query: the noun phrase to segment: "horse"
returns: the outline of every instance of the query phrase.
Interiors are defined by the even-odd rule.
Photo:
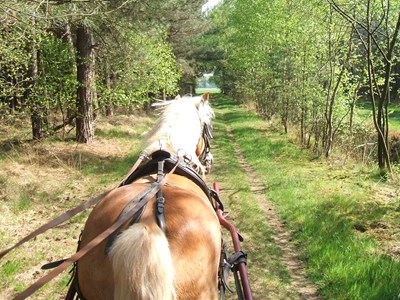
[[[211,163],[211,157],[209,140],[211,136],[211,124],[214,114],[210,105],[208,93],[201,96],[185,96],[156,104],[161,112],[154,126],[149,132],[143,146],[146,159],[141,163],[139,167],[125,178],[119,187],[112,190],[94,207],[86,222],[80,239],[79,248],[83,247],[115,222],[132,200],[145,195],[148,187],[164,178],[157,195],[151,196],[143,210],[136,213],[133,220],[128,221],[109,238],[101,243],[77,261],[74,281],[81,299],[114,299],[169,300],[218,299],[218,275],[221,251],[221,230],[213,201],[208,192],[203,179]],[[163,199],[161,208],[158,201],[160,194]],[[163,211],[161,222],[159,216],[160,207]]]

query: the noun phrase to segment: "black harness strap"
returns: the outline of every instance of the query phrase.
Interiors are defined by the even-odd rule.
[[[223,212],[224,210],[224,206],[217,192],[214,190],[210,188],[209,190],[210,194],[211,197],[216,201],[219,206],[219,207]]]
[[[121,233],[120,228],[119,228],[113,232],[108,239],[104,250],[104,254],[107,256],[108,255],[110,250],[113,243],[120,233]],[[129,226],[138,222],[143,214],[144,211],[147,206],[147,204],[145,204],[133,217],[131,222]],[[132,201],[136,199],[132,199],[131,201]]]
[[[164,212],[165,199],[163,195],[163,191],[162,188],[157,192],[156,197],[156,217],[158,225],[163,232],[166,233],[166,228]],[[164,176],[163,174],[164,170],[164,160],[162,160],[158,162],[157,181],[158,182],[162,180]]]
[[[233,292],[227,284],[230,272],[233,272],[236,290],[237,295],[239,300],[245,299],[243,293],[242,287],[240,282],[238,264],[243,263],[247,264],[247,253],[243,251],[237,252],[229,256],[225,241],[223,239],[222,244],[220,264],[219,275],[219,280],[220,300],[223,300],[225,297],[225,291],[227,290],[232,293]]]
[[[133,198],[126,206],[122,211],[118,217],[117,220],[121,219],[125,214],[131,211],[133,207],[135,207],[138,203],[149,191],[149,189],[144,189],[144,190]],[[111,234],[107,241],[106,246],[104,250],[105,255],[109,255],[108,254],[113,243],[116,238],[120,233],[120,227],[119,227]],[[147,203],[145,203],[134,215],[130,224],[131,225],[138,222],[140,219],[147,205]]]
[[[156,173],[158,169],[158,161],[163,160],[164,162],[164,171],[169,172],[175,165],[177,166],[176,170],[174,174],[182,176],[188,178],[201,188],[208,198],[210,198],[210,193],[209,188],[202,178],[189,164],[184,161],[180,161],[179,157],[172,153],[162,150],[158,151],[154,152],[149,160],[144,161],[136,170],[129,175],[127,177],[120,185],[121,186],[129,184],[133,182],[137,179],[148,175]]]
[[[206,165],[206,166],[209,170],[211,167],[212,162],[211,147],[210,139],[212,139],[213,138],[212,133],[212,126],[210,125],[204,124],[202,137],[203,137],[205,145],[205,147],[202,153],[200,154],[199,159],[202,164]]]
[[[234,275],[236,290],[238,296],[238,300],[245,299],[244,296],[241,284],[239,277],[239,271],[238,264],[243,262],[243,263],[247,264],[247,253],[243,251],[240,251],[235,253],[228,258],[228,261],[231,266],[231,269]]]
[[[164,207],[165,200],[163,194],[162,187],[156,192],[156,212],[157,222],[159,226],[163,231],[164,233],[166,232],[165,228]],[[120,228],[113,232],[111,236],[108,238],[107,243],[105,249],[105,255],[108,255],[112,245],[117,237],[121,232]],[[158,163],[157,178],[156,183],[160,183],[164,177],[164,160],[159,160]],[[141,208],[134,216],[131,222],[130,222],[129,226],[139,222],[140,219],[143,214],[147,204]],[[136,204],[137,198],[136,196],[135,198],[131,200],[121,213],[118,219],[124,214],[131,209],[132,206]]]

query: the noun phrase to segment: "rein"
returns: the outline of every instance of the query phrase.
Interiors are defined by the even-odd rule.
[[[109,190],[98,196],[66,212],[55,219],[45,224],[34,231],[11,247],[0,252],[0,259],[4,257],[8,253],[12,250],[20,246],[26,242],[32,239],[50,229],[55,227],[76,215],[91,206],[98,203],[102,198],[108,194],[112,190]]]
[[[101,233],[76,253],[65,260],[57,267],[41,278],[25,290],[16,296],[13,300],[21,300],[27,298],[44,285],[65,270],[69,266],[78,260],[116,231],[127,221],[133,217],[140,209],[146,205],[151,198],[155,196],[162,187],[162,186],[166,184],[171,174],[173,174],[178,166],[179,161],[176,161],[176,163],[169,173],[166,174],[162,179],[152,183],[149,187],[145,189],[131,200],[132,205],[120,215],[116,222],[114,223],[108,228]],[[94,203],[94,199],[98,200],[102,198],[99,196],[85,204],[89,203]],[[2,252],[8,252],[19,245],[16,245]],[[30,239],[34,236],[31,233]],[[33,233],[40,232],[38,230]],[[46,225],[41,227],[42,228],[47,226]]]
[[[96,204],[112,190],[111,189],[88,201],[74,208],[69,210],[58,217],[47,223],[43,225],[22,239],[12,246],[0,252],[0,259],[2,258],[11,251],[48,230],[53,228],[68,220],[79,213],[92,206]],[[129,174],[133,173],[143,161],[147,157],[147,153],[141,153],[138,159],[126,176],[122,182],[125,181]]]

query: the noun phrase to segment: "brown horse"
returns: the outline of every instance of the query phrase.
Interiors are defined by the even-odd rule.
[[[155,126],[150,132],[145,144],[145,153],[149,156],[161,149],[185,162],[180,170],[168,175],[167,182],[161,187],[164,204],[165,228],[161,228],[156,217],[158,210],[156,197],[151,197],[142,214],[134,217],[140,221],[129,221],[123,225],[113,241],[108,239],[97,246],[77,262],[77,281],[82,298],[89,300],[96,299],[152,299],[156,300],[179,299],[218,299],[218,273],[221,248],[221,234],[219,221],[201,178],[196,172],[204,176],[206,162],[211,160],[209,150],[209,142],[211,123],[214,115],[208,102],[208,94],[197,97],[187,97],[159,103],[162,112]],[[92,211],[84,227],[80,247],[84,246],[113,224],[129,202],[166,174],[169,169],[158,170],[151,167],[152,159],[148,159],[148,163],[126,178],[123,184],[106,195]],[[184,169],[189,170],[189,176]]]

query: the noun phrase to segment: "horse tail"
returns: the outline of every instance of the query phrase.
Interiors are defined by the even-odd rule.
[[[160,300],[171,300],[176,299],[174,283],[174,273],[171,253],[166,236],[156,224],[152,225],[148,225],[141,223],[136,223],[123,232],[115,241],[109,253],[112,265],[114,280],[114,299],[118,300],[127,299]]]

